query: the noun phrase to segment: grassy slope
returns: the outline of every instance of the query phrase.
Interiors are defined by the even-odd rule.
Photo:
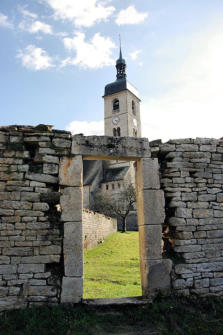
[[[125,233],[116,233],[108,237],[104,243],[93,249],[85,252],[84,259],[84,298],[99,298],[120,297],[141,296],[141,290],[140,274],[139,263],[139,251],[138,232],[129,232]]]

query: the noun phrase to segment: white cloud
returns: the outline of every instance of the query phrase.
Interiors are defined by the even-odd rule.
[[[141,52],[141,50],[136,50],[130,53],[129,54],[132,60],[136,60],[138,57],[138,56]]]
[[[18,8],[21,13],[25,16],[30,18],[35,19],[37,18],[37,14],[31,12],[24,8],[25,7],[19,6]]]
[[[174,84],[174,88],[170,89],[164,94],[155,98],[150,98],[142,103],[142,113],[141,113],[143,129],[143,136],[153,139],[162,138],[165,140],[172,138],[203,137],[211,137],[218,138],[223,136],[223,131],[222,127],[223,121],[223,108],[222,89],[223,67],[222,63],[223,55],[223,34],[219,28],[217,30],[207,33],[204,32],[200,35],[190,39],[189,45],[191,53],[184,61],[178,69],[172,75],[172,79],[169,83]]]
[[[8,17],[2,13],[0,13],[0,27],[11,28],[13,28],[13,24],[9,22]]]
[[[46,51],[33,45],[28,45],[25,49],[24,51],[19,51],[16,57],[22,60],[22,65],[26,68],[28,69],[37,71],[38,70],[43,70],[48,68],[54,66],[52,63],[52,58],[47,55]]]
[[[59,19],[71,21],[76,25],[79,26],[89,27],[100,21],[104,21],[114,12],[115,8],[112,6],[106,7],[105,4],[109,1],[89,0],[80,0],[82,1],[74,0],[45,0],[48,4],[54,11],[54,15],[55,19]]]
[[[133,5],[132,5],[127,8],[123,10],[121,10],[117,16],[116,21],[115,21],[118,25],[131,24],[137,24],[144,21],[148,16],[148,13],[143,13],[137,12],[137,11]]]
[[[114,61],[111,57],[111,53],[113,48],[115,48],[115,44],[111,40],[109,37],[104,37],[99,34],[101,33],[96,33],[90,41],[91,42],[85,42],[85,33],[77,32],[73,38],[63,38],[64,45],[68,50],[77,52],[74,58],[69,57],[62,62],[62,66],[69,65],[78,65],[84,68],[100,68],[106,66],[113,65]]]
[[[41,32],[45,34],[53,34],[52,29],[50,25],[43,22],[37,21],[30,23],[23,21],[19,24],[19,27],[20,29],[30,33],[37,33]]]
[[[104,122],[102,121],[72,121],[71,124],[70,122],[66,128],[66,130],[73,132],[71,133],[74,134],[78,134],[82,133],[86,136],[94,135],[98,135],[99,136],[104,134]]]

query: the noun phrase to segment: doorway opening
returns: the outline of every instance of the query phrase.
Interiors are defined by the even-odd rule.
[[[101,159],[93,160],[88,158],[83,160],[83,211],[82,222],[83,236],[84,258],[84,274],[83,299],[112,298],[117,298],[142,296],[140,269],[139,236],[137,220],[136,187],[136,166],[135,162],[127,159],[125,161],[121,160]]]

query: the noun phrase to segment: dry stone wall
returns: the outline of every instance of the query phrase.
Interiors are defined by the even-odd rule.
[[[171,255],[175,263],[172,275],[172,282],[173,288],[177,293],[189,294],[193,293],[198,294],[223,293],[223,140],[198,138],[196,139],[188,139],[172,140],[164,144],[156,143],[151,143],[153,155],[158,155],[160,163],[161,183],[161,188],[165,191],[166,213],[166,219],[164,231],[166,231],[165,238],[169,237],[173,244],[173,249]]]
[[[63,235],[63,228],[60,222],[60,214],[58,206],[60,197],[58,180],[59,164],[61,156],[68,155],[71,147],[71,134],[64,131],[51,130],[49,126],[29,127],[12,126],[0,129],[0,311],[10,307],[18,307],[33,303],[37,304],[43,302],[56,303],[60,302],[60,290],[63,273],[63,260],[61,256],[61,250]]]
[[[88,250],[93,248],[97,246],[98,244],[103,242],[105,238],[114,233],[117,232],[117,219],[108,217],[102,214],[97,213],[84,208],[83,213],[82,219],[83,231],[83,244],[85,249]]]

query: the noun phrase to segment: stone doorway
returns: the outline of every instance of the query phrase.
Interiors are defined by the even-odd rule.
[[[62,209],[61,220],[64,224],[64,239],[63,243],[64,273],[62,287],[61,302],[65,302],[76,303],[81,301],[83,296],[83,257],[82,224],[83,196],[82,191],[83,187],[83,160],[111,160],[132,161],[136,161],[136,186],[138,217],[140,253],[140,267],[142,291],[143,297],[148,297],[152,291],[158,289],[156,282],[156,274],[158,268],[163,268],[165,273],[168,272],[162,258],[161,250],[162,234],[162,225],[164,221],[164,200],[163,191],[160,190],[159,173],[158,163],[156,159],[152,159],[150,151],[149,144],[147,139],[130,138],[118,138],[103,136],[94,136],[86,137],[82,135],[75,135],[72,141],[72,157],[66,157],[62,159],[60,169],[67,170],[60,179],[60,184],[63,185],[63,194],[61,197],[61,207]]]

